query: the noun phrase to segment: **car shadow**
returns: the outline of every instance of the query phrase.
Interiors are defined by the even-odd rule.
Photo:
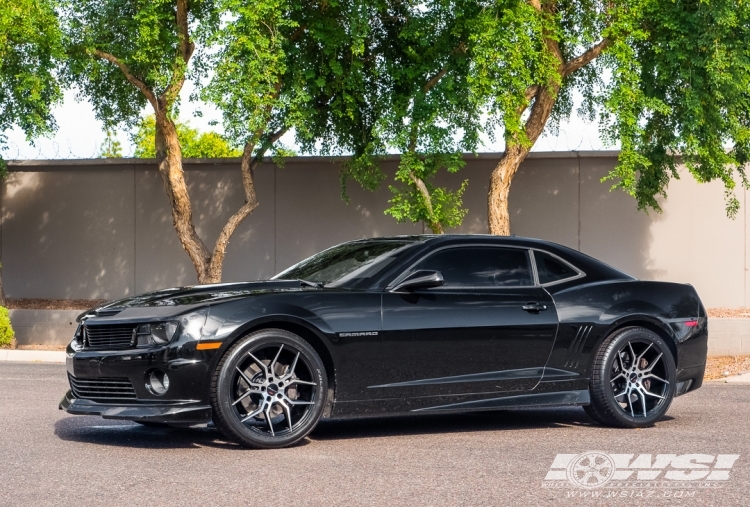
[[[209,447],[225,449],[243,449],[233,442],[226,440],[218,430],[201,426],[185,428],[179,427],[159,427],[145,426],[129,421],[106,420],[95,416],[70,416],[58,420],[54,426],[54,434],[62,440],[108,446],[154,449],[169,449]]]
[[[306,445],[316,441],[324,442],[349,439],[491,431],[506,431],[536,429],[550,429],[574,426],[597,426],[580,407],[564,407],[465,413],[407,415],[373,417],[350,419],[323,419],[311,434],[296,446]],[[188,428],[143,426],[129,421],[108,420],[93,416],[69,416],[56,421],[54,432],[57,437],[63,440],[99,445],[151,449],[166,449],[210,447],[220,449],[244,449],[235,443],[228,440],[214,427],[197,426]]]
[[[308,438],[315,440],[332,440],[418,435],[491,431],[503,431],[537,429],[550,429],[573,426],[596,426],[595,422],[590,419],[580,407],[563,407],[489,411],[465,413],[402,415],[373,418],[339,419],[322,420]]]

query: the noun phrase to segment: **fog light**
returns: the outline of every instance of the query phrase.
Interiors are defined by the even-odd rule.
[[[153,370],[149,376],[149,381],[147,386],[153,394],[161,396],[166,393],[169,387],[169,379],[167,374],[159,370]]]

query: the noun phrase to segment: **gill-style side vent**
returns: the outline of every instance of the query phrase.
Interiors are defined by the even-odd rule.
[[[115,315],[119,313],[125,309],[125,307],[111,307],[107,308],[103,308],[95,311],[96,316],[101,317],[111,316]]]
[[[580,354],[587,339],[593,327],[594,326],[581,326],[577,328],[576,333],[569,347],[565,363],[565,367],[576,368],[579,363]]]

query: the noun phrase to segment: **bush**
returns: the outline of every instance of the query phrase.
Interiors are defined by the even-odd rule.
[[[8,347],[12,345],[14,340],[14,332],[11,323],[8,309],[0,306],[0,347]]]

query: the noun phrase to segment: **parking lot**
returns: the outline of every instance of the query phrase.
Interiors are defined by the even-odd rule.
[[[580,408],[490,412],[473,414],[324,421],[301,446],[273,451],[246,450],[228,442],[214,429],[148,429],[133,423],[67,415],[56,408],[67,387],[64,365],[5,363],[0,366],[0,506],[93,505],[205,506],[214,505],[512,505],[750,505],[750,385],[712,384],[674,401],[668,418],[649,430],[606,429],[593,424]],[[575,455],[594,450],[615,455],[669,454],[740,455],[722,481],[612,482],[598,489],[579,488],[568,482],[546,480],[557,454]]]

